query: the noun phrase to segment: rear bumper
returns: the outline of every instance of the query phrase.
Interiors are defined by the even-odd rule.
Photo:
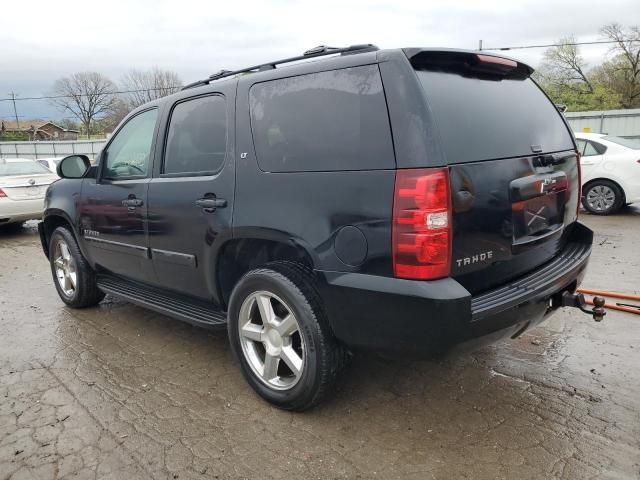
[[[565,290],[574,291],[583,279],[590,256],[593,232],[577,222],[564,249],[548,263],[507,284],[473,297],[462,285],[450,278],[434,281],[414,281],[350,273],[318,272],[325,277],[321,291],[334,333],[340,340],[351,347],[401,352],[420,355],[428,355],[440,353],[457,344],[482,338],[492,341],[500,337],[516,334],[539,323],[553,311],[550,306],[551,299]]]
[[[42,218],[44,207],[44,197],[25,200],[13,200],[5,198],[0,199],[0,223],[7,223],[20,222],[33,219],[38,219]]]

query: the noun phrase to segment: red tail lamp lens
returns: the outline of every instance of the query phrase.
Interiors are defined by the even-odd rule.
[[[451,207],[448,168],[442,169],[417,169],[397,170],[396,177],[393,216],[393,257],[394,273],[396,277],[411,279],[435,279],[449,276],[451,264]]]

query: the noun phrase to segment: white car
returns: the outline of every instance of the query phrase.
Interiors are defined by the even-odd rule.
[[[57,166],[64,157],[53,157],[51,158],[40,158],[36,159],[37,162],[49,169],[52,173],[57,173]]]
[[[582,187],[582,203],[585,209],[594,214],[605,215],[614,213],[626,204],[640,202],[640,141],[602,134],[574,132],[581,155]]]
[[[12,223],[21,223],[27,220],[41,218],[44,210],[44,197],[49,184],[57,180],[58,176],[45,167],[33,160],[16,158],[0,158],[0,226]]]

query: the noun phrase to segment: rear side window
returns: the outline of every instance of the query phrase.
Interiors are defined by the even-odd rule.
[[[206,96],[180,102],[175,106],[171,115],[166,144],[163,173],[168,174],[180,175],[215,173],[221,169],[224,163],[226,152],[226,107],[224,98],[220,96]]]
[[[582,139],[578,139],[576,140],[578,147],[578,149],[582,156],[592,156],[604,154],[606,152],[607,148],[603,145],[596,142],[589,141]]]
[[[368,65],[275,80],[256,84],[250,90],[251,125],[258,163],[262,170],[272,172],[356,170],[394,168],[395,163],[387,110],[379,71],[376,65]]]
[[[529,155],[541,149],[544,153],[573,149],[572,137],[555,106],[530,78],[464,75],[458,72],[418,70],[417,75],[426,95],[428,103],[432,111],[448,162],[452,164]]]

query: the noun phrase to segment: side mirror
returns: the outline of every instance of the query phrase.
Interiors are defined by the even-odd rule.
[[[56,169],[58,176],[62,178],[82,178],[89,170],[91,166],[89,159],[86,155],[72,155],[66,157],[61,160]]]

